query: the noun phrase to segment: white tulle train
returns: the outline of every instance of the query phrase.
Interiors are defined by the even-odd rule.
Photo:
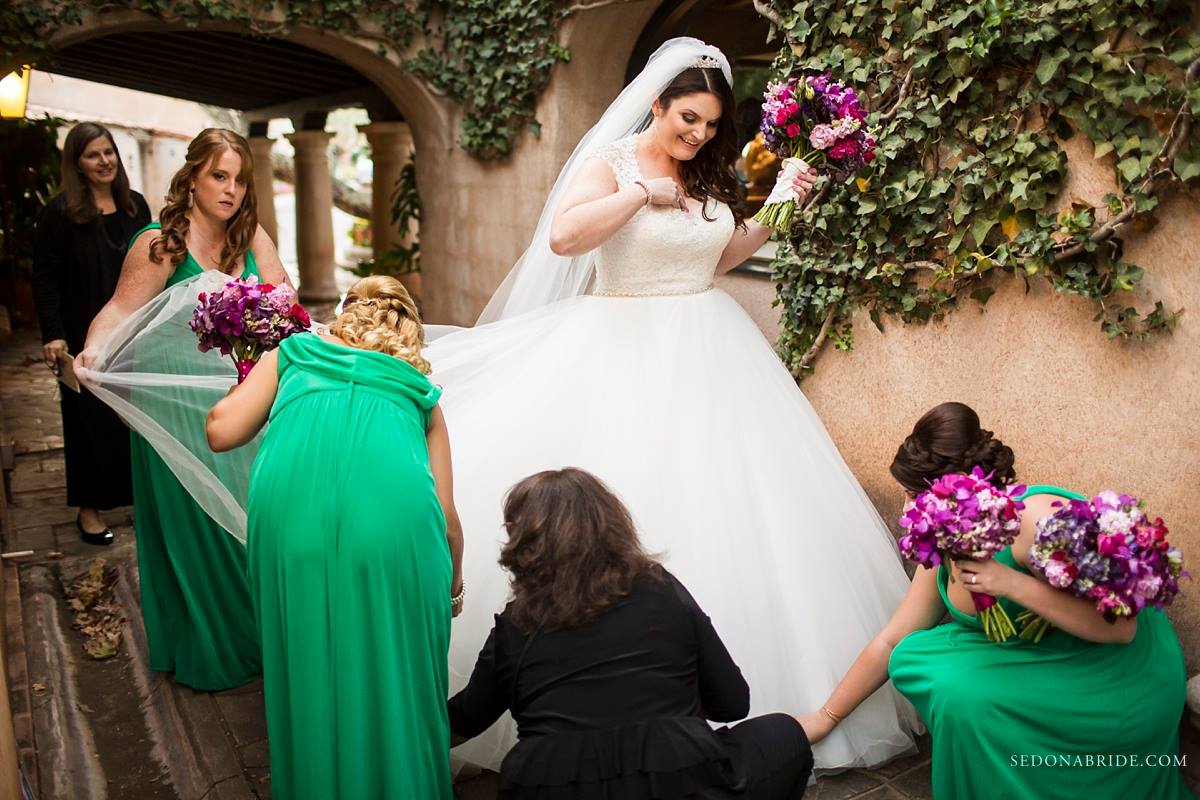
[[[498,565],[503,494],[516,480],[540,470],[573,465],[600,476],[630,507],[644,542],[687,585],[711,618],[752,688],[752,714],[815,710],[900,602],[909,584],[892,538],[809,404],[753,322],[726,293],[712,290],[692,295],[644,297],[576,297],[515,317],[442,337],[428,349],[452,439],[457,506],[465,526],[467,607],[454,624],[450,658],[452,691],[463,687],[494,619],[509,597],[506,576]],[[913,747],[912,732],[921,726],[913,709],[889,684],[875,694],[815,749],[818,769],[878,764]],[[507,716],[485,734],[456,749],[457,756],[494,769],[515,740],[515,727]]]

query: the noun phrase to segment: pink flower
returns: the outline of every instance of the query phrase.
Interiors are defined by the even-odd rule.
[[[1070,586],[1078,575],[1078,568],[1067,560],[1064,553],[1058,550],[1045,565],[1045,576],[1048,583],[1057,588],[1064,588]]]
[[[831,127],[825,124],[818,124],[810,133],[809,140],[813,147],[819,150],[826,150],[836,143],[837,139],[836,135]]]
[[[1111,534],[1100,534],[1097,538],[1097,545],[1100,555],[1105,556],[1110,556],[1115,555],[1120,552],[1125,542],[1125,538],[1123,534],[1117,533]]]
[[[788,125],[786,129],[786,132],[789,138],[795,138],[800,135],[801,129],[798,124],[793,123]]]

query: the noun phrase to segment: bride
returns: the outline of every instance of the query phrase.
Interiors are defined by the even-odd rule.
[[[749,681],[753,714],[816,708],[898,605],[909,584],[892,538],[807,401],[754,323],[712,280],[743,261],[765,242],[771,230],[741,216],[732,166],[737,155],[730,68],[722,52],[692,38],[667,42],[580,143],[553,187],[529,249],[489,304],[476,327],[444,334],[427,349],[452,439],[457,502],[468,538],[463,571],[471,597],[453,632],[450,659],[452,692],[462,688],[509,590],[497,561],[501,539],[501,499],[509,486],[537,471],[575,465],[593,471],[616,490],[632,510],[644,541],[697,596]],[[875,765],[911,749],[920,723],[909,704],[886,684],[815,749],[817,769]],[[454,752],[468,761],[495,768],[516,737],[508,717]],[[787,173],[773,195],[803,197],[813,178]]]

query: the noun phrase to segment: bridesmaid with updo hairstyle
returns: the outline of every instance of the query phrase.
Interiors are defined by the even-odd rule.
[[[1180,772],[1178,731],[1185,698],[1186,664],[1167,614],[1149,607],[1133,618],[1107,623],[1090,602],[1055,588],[1027,569],[1038,520],[1056,511],[1056,503],[1086,496],[1048,484],[1030,484],[1024,494],[1020,532],[1014,544],[985,561],[959,561],[933,568],[918,567],[910,589],[884,629],[868,644],[820,709],[798,716],[814,745],[888,680],[913,703],[932,735],[932,790],[934,798],[1038,798],[1044,800],[1102,797],[1191,798]],[[981,468],[998,487],[1016,482],[1014,451],[981,425],[977,413],[965,404],[948,401],[923,414],[899,448],[889,470],[911,499],[943,475]],[[997,644],[989,641],[975,615],[971,592],[993,594],[1013,620],[1027,608],[1050,622],[1054,628],[1038,643],[1015,637]]]

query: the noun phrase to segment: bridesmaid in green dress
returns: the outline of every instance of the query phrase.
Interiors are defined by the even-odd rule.
[[[867,646],[820,710],[799,717],[815,744],[890,676],[896,688],[912,702],[931,731],[933,797],[960,800],[991,798],[1191,798],[1180,771],[1178,732],[1184,705],[1186,673],[1182,651],[1166,614],[1153,608],[1111,625],[1087,601],[1056,589],[1027,570],[1037,520],[1055,511],[1054,502],[1082,495],[1050,485],[1030,485],[1025,493],[1021,531],[1015,543],[985,562],[961,561],[934,569],[919,568],[908,594],[884,630]],[[975,411],[960,403],[944,403],[924,415],[897,452],[890,471],[912,497],[942,475],[983,467],[998,485],[1014,482],[1013,452],[981,427]],[[989,642],[975,616],[970,592],[995,595],[1013,620],[1024,609],[1034,610],[1056,627],[1037,645],[1016,637],[1002,643]]]
[[[136,534],[142,607],[152,669],[173,672],[177,682],[202,690],[221,690],[244,684],[261,674],[261,661],[246,573],[246,549],[204,513],[147,441],[135,433],[131,440]],[[206,129],[189,144],[184,166],[174,175],[160,220],[134,235],[115,294],[94,319],[78,363],[90,367],[98,346],[122,321],[164,289],[207,270],[219,270],[233,276],[259,275],[265,282],[289,282],[268,234],[257,223],[251,154],[245,139],[230,130]],[[156,370],[171,373],[169,347],[155,349]]]
[[[279,798],[323,800],[451,800],[447,706],[450,621],[462,608],[462,531],[453,505],[449,439],[438,401],[442,391],[426,378],[429,367],[420,354],[424,336],[414,304],[402,285],[392,277],[372,276],[353,286],[330,333],[294,335],[262,358],[245,382],[214,407],[208,419],[208,440],[215,451],[248,443],[270,418],[250,476],[248,545],[252,594],[261,637],[273,794]]]

